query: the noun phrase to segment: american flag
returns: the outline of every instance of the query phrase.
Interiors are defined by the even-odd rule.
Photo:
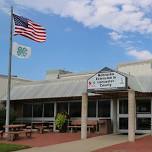
[[[33,40],[37,42],[42,42],[46,41],[46,29],[44,28],[40,25],[28,19],[21,16],[20,16],[13,14],[14,24],[15,25],[14,30],[14,35],[21,35],[28,38]]]

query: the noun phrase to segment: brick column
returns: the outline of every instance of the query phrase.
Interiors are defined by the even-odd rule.
[[[88,93],[83,93],[82,96],[82,107],[81,111],[82,109],[81,114],[81,139],[86,139],[87,137],[87,120],[88,106]]]
[[[135,108],[136,110],[135,105],[135,100],[136,102],[135,97],[135,91],[130,89],[128,91],[128,141],[133,142],[135,141]]]

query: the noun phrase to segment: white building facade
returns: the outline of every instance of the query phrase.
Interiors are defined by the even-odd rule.
[[[32,121],[54,121],[56,114],[60,112],[67,112],[70,116],[71,119],[80,119],[82,115],[81,116],[82,102],[82,93],[88,93],[88,98],[87,119],[96,120],[106,119],[111,121],[112,131],[115,133],[125,133],[129,132],[129,140],[134,141],[134,133],[150,133],[152,129],[151,127],[152,115],[152,60],[147,61],[137,62],[118,65],[117,69],[115,72],[125,77],[126,79],[126,84],[125,88],[114,89],[102,89],[95,92],[88,92],[87,83],[90,78],[97,73],[85,73],[75,74],[64,70],[50,71],[47,73],[46,80],[25,83],[18,85],[14,85],[11,90],[11,107],[17,112],[18,116],[18,121],[23,122],[29,123]],[[6,97],[2,97],[2,101],[6,101]],[[105,67],[104,72],[109,72],[107,71]],[[101,72],[103,72],[102,68]],[[110,82],[111,80],[107,81]]]

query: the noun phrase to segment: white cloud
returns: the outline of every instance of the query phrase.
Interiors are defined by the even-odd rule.
[[[152,33],[152,19],[149,14],[151,13],[152,7],[152,0],[14,0],[10,1],[13,2],[15,6],[16,7],[20,8],[18,7],[30,8],[43,13],[51,14],[55,14],[59,15],[63,17],[70,17],[86,26],[93,28],[93,27],[97,27],[101,26],[112,30],[116,32],[131,32],[148,33]],[[9,2],[9,0],[0,0],[0,2],[10,3]]]
[[[9,9],[8,11],[9,4],[4,0],[0,0],[0,10],[1,10],[6,13],[9,14]]]
[[[68,27],[63,30],[66,32],[71,32],[72,30],[72,28]]]
[[[122,39],[123,37],[121,34],[113,31],[114,32],[109,33],[110,38],[115,41]]]
[[[136,58],[136,59],[143,60],[152,59],[152,53],[150,51],[146,50],[136,51],[138,50],[129,50],[127,53],[127,54]]]

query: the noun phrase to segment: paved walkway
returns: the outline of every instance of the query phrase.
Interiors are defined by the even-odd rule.
[[[64,143],[60,144],[52,145],[44,147],[37,147],[29,149],[18,151],[19,152],[91,152],[96,150],[102,148],[109,146],[116,145],[114,144],[119,144],[125,142],[127,142],[127,135],[116,135],[112,134],[110,135],[100,136],[91,138],[89,139],[76,141]]]
[[[148,135],[150,136],[146,136],[137,140],[134,142],[127,142],[119,144],[118,144],[111,146],[96,150],[93,152],[152,152],[152,136]]]

